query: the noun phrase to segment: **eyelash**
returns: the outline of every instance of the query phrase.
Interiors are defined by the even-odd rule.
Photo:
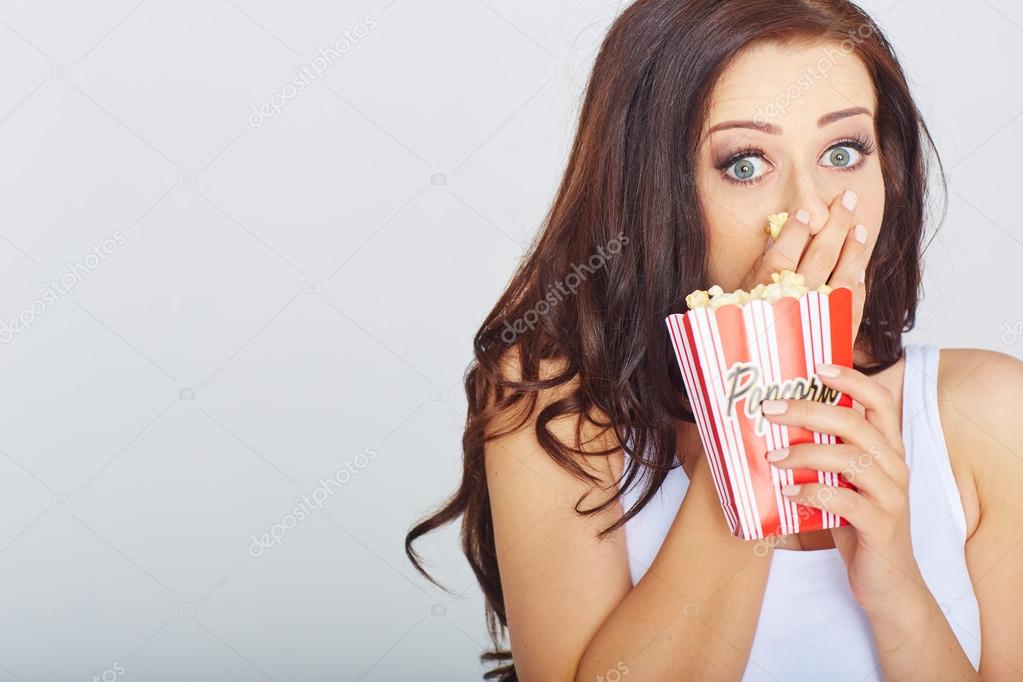
[[[729,176],[726,171],[738,161],[750,157],[764,158],[764,151],[757,147],[746,147],[738,150],[729,155],[725,160],[719,163],[717,167],[725,180],[741,186],[751,186],[759,183],[760,179],[752,181],[746,180],[738,180]],[[827,151],[840,147],[846,146],[854,148],[864,156],[868,156],[876,151],[876,147],[870,139],[859,133],[851,137],[841,140],[829,147]],[[843,172],[849,172],[857,170],[863,163],[862,159],[856,166],[834,167],[834,169]]]

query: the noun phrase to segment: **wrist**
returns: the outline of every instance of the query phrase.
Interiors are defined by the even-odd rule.
[[[919,611],[928,599],[934,599],[924,579],[914,555],[908,552],[903,556],[893,552],[882,552],[874,550],[884,562],[881,571],[873,571],[867,580],[859,581],[856,598],[868,616],[882,618],[896,610],[907,611],[914,609]]]
[[[920,628],[923,623],[937,614],[941,614],[941,608],[920,576],[919,580],[913,580],[910,588],[900,590],[897,596],[883,600],[883,606],[865,608],[868,618],[875,629],[882,628],[888,631],[904,632],[907,637],[913,632]]]

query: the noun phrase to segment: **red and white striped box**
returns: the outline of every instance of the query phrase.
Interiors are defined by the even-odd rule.
[[[809,442],[840,443],[838,436],[768,422],[760,413],[760,401],[773,398],[805,398],[852,408],[852,398],[825,386],[814,371],[818,362],[852,367],[853,357],[852,318],[852,290],[841,286],[827,294],[811,291],[798,298],[785,295],[772,304],[762,300],[752,300],[743,305],[727,304],[716,309],[698,308],[666,317],[666,321],[725,518],[732,534],[747,541],[848,525],[848,521],[832,513],[793,502],[780,493],[783,485],[813,482],[856,489],[842,475],[810,469],[780,469],[765,459],[768,450]]]

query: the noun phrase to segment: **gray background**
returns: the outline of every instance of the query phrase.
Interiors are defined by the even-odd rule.
[[[588,67],[609,23],[625,4],[592,0],[395,0],[275,3],[260,0],[51,2],[0,2],[0,319],[31,318],[30,327],[6,333],[0,346],[0,680],[146,679],[150,680],[479,679],[477,656],[486,643],[481,598],[451,526],[420,543],[438,578],[461,595],[454,599],[417,578],[403,556],[401,538],[410,524],[451,492],[459,479],[463,370],[470,359],[472,335],[502,289],[547,208],[565,161]],[[949,217],[927,255],[926,297],[911,341],[989,348],[1023,356],[1023,311],[1018,293],[1023,237],[1016,198],[1023,147],[1023,98],[1018,87],[1023,8],[1017,1],[865,2],[896,45],[945,161],[950,180]],[[269,100],[325,47],[360,26],[361,38],[273,117],[253,120],[251,105]],[[344,466],[350,467],[323,503],[257,557],[251,543]],[[78,278],[72,291],[43,301],[46,286],[105,242],[114,248]]]

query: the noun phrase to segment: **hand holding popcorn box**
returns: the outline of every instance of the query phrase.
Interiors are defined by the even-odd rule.
[[[809,469],[780,469],[765,459],[766,451],[806,442],[841,443],[836,436],[768,422],[759,411],[763,399],[805,399],[852,408],[852,398],[824,385],[814,372],[818,362],[852,367],[852,291],[846,287],[832,289],[826,285],[809,292],[801,275],[790,271],[772,274],[772,285],[759,285],[751,291],[723,292],[719,286],[687,295],[688,313],[668,315],[666,322],[729,531],[739,538],[751,540],[849,525],[843,517],[794,502],[781,493],[782,485],[814,482],[855,489],[842,475]]]

